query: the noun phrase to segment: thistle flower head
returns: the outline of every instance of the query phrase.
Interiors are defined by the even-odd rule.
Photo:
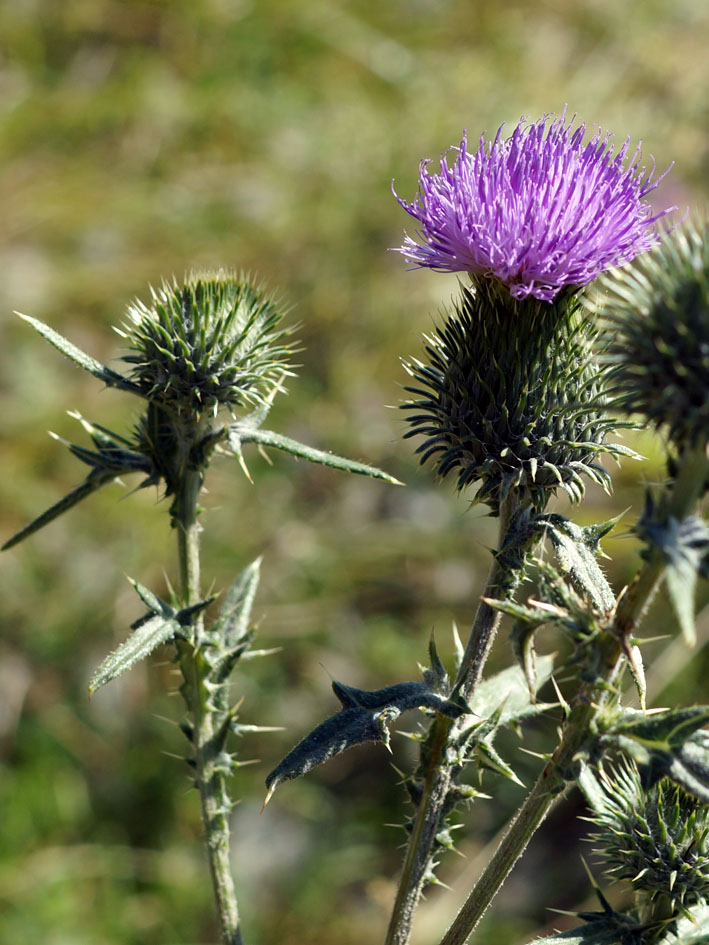
[[[459,146],[442,155],[439,174],[429,173],[427,159],[420,164],[419,194],[411,204],[396,196],[402,207],[419,223],[418,242],[406,235],[404,244],[396,249],[413,265],[443,271],[463,271],[493,277],[504,283],[515,298],[533,297],[550,302],[565,286],[582,287],[607,268],[625,263],[652,246],[658,238],[656,221],[670,210],[654,215],[646,198],[665,175],[653,181],[654,163],[649,171],[639,165],[639,146],[630,154],[630,138],[614,153],[610,134],[600,130],[584,145],[585,124],[573,129],[575,116],[567,122],[565,110],[554,122],[545,117],[530,125],[521,120],[509,138],[503,138],[501,126],[491,144],[481,137],[477,152],[469,153],[465,134]],[[450,151],[454,155],[451,167],[447,161]]]
[[[610,389],[613,407],[625,413],[640,415],[653,426],[666,432],[678,448],[709,439],[709,223],[701,226],[690,224],[676,230],[638,263],[626,270],[606,273],[599,282],[599,292],[587,303],[600,314],[609,340],[605,358],[612,367]]]
[[[273,300],[243,277],[230,272],[220,271],[215,273],[191,273],[182,287],[173,281],[151,291],[150,303],[137,301],[129,308],[128,320],[120,334],[127,340],[133,353],[124,356],[122,360],[132,366],[130,380],[138,386],[145,397],[177,412],[216,412],[221,405],[231,408],[248,403],[261,403],[282,375],[289,374],[288,358],[292,348],[285,340],[290,331],[278,327],[282,315]]]
[[[426,438],[418,448],[422,463],[432,457],[440,477],[456,469],[459,490],[472,483],[481,483],[475,500],[487,503],[495,514],[511,488],[523,488],[537,507],[542,508],[558,486],[577,501],[585,493],[583,475],[607,488],[611,477],[597,461],[601,452],[616,454],[630,451],[604,443],[606,434],[618,425],[597,406],[603,390],[603,375],[591,352],[595,331],[590,319],[585,318],[575,295],[561,295],[551,306],[532,298],[517,302],[498,284],[483,279],[471,288],[463,290],[459,301],[435,334],[426,338],[426,361],[414,359],[405,364],[415,383],[405,388],[415,398],[404,404],[411,427],[406,436],[421,435]]]
[[[643,789],[637,767],[631,762],[625,761],[599,772],[593,780],[593,790],[588,799],[593,809],[591,819],[598,829],[592,838],[597,844],[596,851],[605,861],[607,873],[615,878],[629,880],[635,889],[644,891],[650,901],[665,900],[674,915],[709,899],[709,809],[668,779],[663,779],[648,791]]]

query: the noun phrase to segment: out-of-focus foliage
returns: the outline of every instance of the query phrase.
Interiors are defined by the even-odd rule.
[[[495,525],[418,467],[397,411],[406,377],[398,358],[415,354],[437,308],[448,301],[455,277],[409,271],[387,247],[401,244],[405,216],[389,192],[392,177],[401,196],[413,198],[419,159],[500,124],[564,108],[645,144],[645,157],[675,168],[655,195],[659,205],[704,206],[709,157],[706,41],[709,11],[703,0],[580,0],[575,4],[448,0],[392,0],[377,4],[336,0],[220,0],[160,2],[106,0],[30,0],[0,6],[0,416],[0,504],[3,540],[75,484],[83,471],[44,431],[76,437],[69,408],[120,432],[136,420],[129,397],[93,383],[9,314],[15,308],[41,319],[108,364],[124,352],[110,328],[147,286],[196,266],[252,270],[291,304],[304,351],[273,426],[293,437],[383,467],[408,484],[406,490],[275,456],[272,468],[256,455],[247,458],[255,486],[228,459],[214,464],[205,501],[204,569],[218,590],[261,553],[263,580],[255,606],[261,647],[283,646],[281,654],[246,665],[236,682],[243,723],[289,726],[282,735],[244,735],[242,751],[262,761],[239,772],[235,792],[245,798],[234,814],[235,865],[249,940],[285,945],[305,940],[340,945],[379,939],[394,891],[402,835],[381,825],[401,819],[402,792],[383,747],[360,747],[279,792],[262,816],[263,778],[293,742],[334,709],[330,675],[371,690],[412,676],[435,626],[441,654],[451,659],[450,623],[469,624],[495,539]],[[197,810],[181,754],[172,668],[154,659],[87,699],[88,680],[103,656],[123,639],[141,609],[124,573],[159,591],[174,565],[173,541],[158,496],[109,488],[0,559],[0,941],[76,945],[184,945],[216,939]],[[540,931],[549,907],[572,908],[585,882],[573,840],[579,830],[570,807],[556,813],[503,891],[503,907],[480,928],[480,939],[505,945]],[[640,479],[662,476],[661,451],[648,436],[628,441],[651,458],[645,465],[624,463],[612,501],[593,488],[579,514],[581,523],[604,520],[630,504],[629,523],[642,512]],[[667,704],[700,700],[707,659],[697,654],[679,675],[683,652],[674,648],[648,682]],[[476,803],[465,848],[471,863],[522,796],[522,788],[501,779],[484,783],[498,804]],[[421,911],[417,936],[433,938],[466,890],[467,878],[451,893],[433,891]],[[633,574],[636,542],[608,539],[609,575],[618,590]],[[395,764],[410,767],[410,745],[394,735]],[[671,620],[658,604],[647,633],[665,631]],[[490,672],[512,658],[501,638]],[[440,877],[451,880],[464,862],[452,857]]]

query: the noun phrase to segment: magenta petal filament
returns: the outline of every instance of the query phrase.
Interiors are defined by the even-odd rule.
[[[401,205],[418,223],[417,241],[406,234],[404,244],[396,249],[413,265],[447,272],[462,271],[495,278],[507,285],[512,296],[519,299],[530,296],[549,302],[566,286],[582,287],[606,269],[626,263],[653,246],[661,235],[655,223],[675,206],[654,215],[647,198],[668,172],[654,180],[654,160],[649,170],[639,164],[640,146],[629,155],[629,137],[614,155],[611,134],[600,130],[584,145],[585,123],[574,129],[575,115],[567,123],[565,113],[551,122],[547,115],[532,125],[521,120],[509,138],[503,138],[501,126],[491,144],[482,135],[476,152],[468,152],[467,137],[441,156],[440,173],[430,173],[427,159],[420,164],[419,192],[411,204],[394,194]]]

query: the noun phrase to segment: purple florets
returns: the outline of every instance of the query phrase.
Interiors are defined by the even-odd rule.
[[[442,271],[464,271],[499,279],[515,298],[533,297],[550,302],[565,286],[584,286],[605,269],[628,262],[659,239],[655,222],[675,207],[654,215],[645,197],[658,186],[667,171],[653,182],[654,160],[649,171],[639,165],[640,145],[625,166],[631,139],[628,138],[614,157],[610,133],[599,132],[584,146],[585,123],[573,130],[575,116],[566,124],[565,112],[550,124],[546,116],[530,126],[522,119],[509,138],[501,138],[502,126],[491,145],[482,138],[475,154],[468,153],[465,134],[459,147],[449,149],[457,155],[452,167],[448,167],[447,152],[442,156],[440,174],[429,174],[427,159],[421,163],[419,193],[411,204],[394,195],[406,211],[422,225],[417,232],[421,245],[407,235],[403,246],[396,248],[414,265]]]

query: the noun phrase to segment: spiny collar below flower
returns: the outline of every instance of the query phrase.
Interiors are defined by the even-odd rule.
[[[464,289],[454,309],[434,335],[425,337],[425,360],[414,359],[404,363],[414,383],[404,389],[414,397],[404,405],[411,428],[404,436],[422,435],[423,441],[417,450],[423,462],[432,459],[440,477],[456,470],[459,489],[479,483],[476,501],[488,504],[495,513],[512,488],[524,489],[540,510],[559,486],[578,502],[584,494],[584,476],[608,488],[611,477],[598,461],[601,452],[616,455],[633,453],[620,445],[604,443],[608,433],[624,424],[609,417],[602,408],[604,376],[593,354],[594,322],[584,316],[576,296],[562,293],[551,306],[534,298],[515,300],[498,284],[481,279],[470,289]]]

